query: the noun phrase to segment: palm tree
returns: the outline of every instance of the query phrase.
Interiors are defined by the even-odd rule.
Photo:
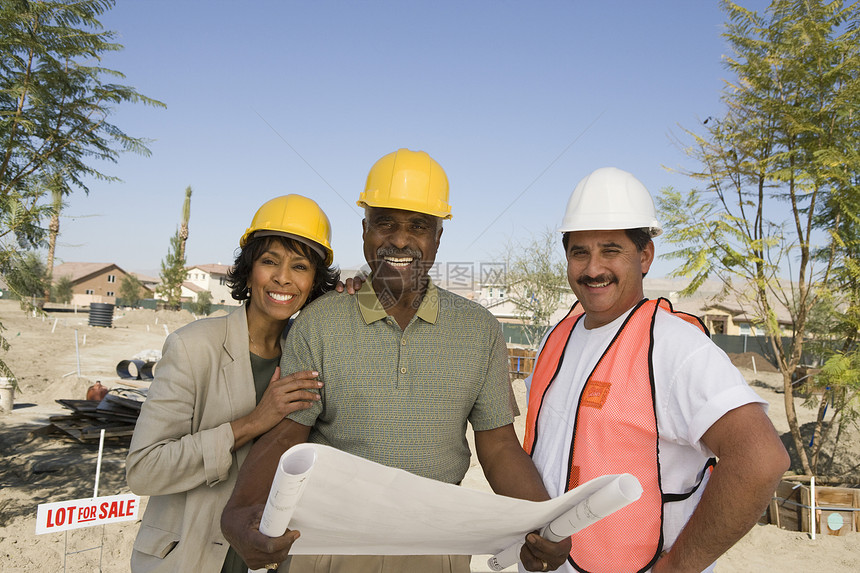
[[[192,192],[192,188],[188,186],[185,192],[186,194],[182,212],[182,222],[179,230],[180,244],[180,259],[185,261],[185,252],[186,244],[189,234],[188,225],[190,217],[190,203]]]
[[[51,217],[49,225],[49,245],[46,264],[46,276],[47,278],[44,295],[45,301],[51,300],[50,298],[55,249],[60,227],[60,212],[64,206],[63,201],[63,188],[56,186],[51,187],[52,198]]]

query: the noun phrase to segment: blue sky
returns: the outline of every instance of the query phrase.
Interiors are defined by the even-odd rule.
[[[597,167],[614,166],[633,172],[655,196],[662,187],[691,188],[692,180],[665,169],[691,165],[674,139],[686,128],[698,130],[702,119],[722,113],[720,94],[728,75],[721,61],[727,50],[721,35],[725,18],[715,1],[487,1],[212,1],[122,0],[101,19],[126,49],[106,56],[102,65],[125,73],[125,83],[167,104],[167,110],[127,104],[116,109],[111,120],[130,135],[152,139],[150,157],[121,154],[118,164],[103,164],[103,171],[123,179],[117,183],[92,182],[89,195],[75,193],[64,212],[57,254],[59,261],[114,262],[127,270],[156,275],[179,220],[186,185],[193,188],[187,264],[231,263],[240,237],[260,204],[275,196],[295,192],[315,198],[331,218],[336,262],[346,269],[363,265],[360,235],[361,210],[354,204],[373,162],[400,147],[428,151],[448,172],[454,218],[446,224],[437,261],[473,264],[498,261],[504,244],[556,228],[575,182]],[[664,276],[675,263],[657,260],[650,276]],[[763,0],[747,0],[741,4],[760,11],[768,4]],[[657,238],[657,254],[667,250]]]

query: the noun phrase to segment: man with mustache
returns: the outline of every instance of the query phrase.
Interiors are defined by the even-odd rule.
[[[401,149],[380,159],[371,170],[357,204],[366,210],[362,225],[365,257],[372,274],[355,296],[323,296],[301,312],[290,330],[280,367],[282,372],[317,371],[322,382],[322,398],[299,415],[291,416],[258,440],[248,456],[221,520],[223,533],[251,567],[283,561],[298,533],[289,531],[281,538],[268,538],[258,531],[259,520],[280,455],[293,445],[307,441],[329,445],[376,462],[449,483],[460,483],[469,467],[470,453],[465,434],[467,420],[473,427],[478,458],[492,489],[499,494],[538,501],[549,499],[541,479],[514,432],[506,348],[499,323],[483,306],[435,286],[428,275],[440,243],[443,219],[451,218],[446,175],[439,164],[425,153]],[[297,556],[292,557],[290,572],[401,573],[469,573],[470,556]],[[570,548],[569,539],[556,544],[529,533],[520,558],[530,570],[551,570],[563,563]]]
[[[714,561],[752,527],[763,512],[790,460],[760,400],[721,350],[712,342],[697,318],[674,311],[668,300],[646,300],[642,282],[655,256],[652,238],[662,233],[649,192],[633,175],[615,168],[601,168],[586,176],[572,191],[560,230],[568,264],[568,280],[579,302],[543,341],[529,385],[529,398],[524,447],[532,457],[552,497],[602,474],[632,473],[645,489],[641,499],[572,536],[572,550],[560,571],[619,572],[711,572]]]

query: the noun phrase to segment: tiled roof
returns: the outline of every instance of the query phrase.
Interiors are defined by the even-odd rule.
[[[205,290],[207,290],[206,289],[195,284],[190,282],[183,282],[182,287],[190,291],[195,293],[199,293]]]
[[[230,270],[233,267],[231,266],[220,264],[204,264],[202,265],[195,265],[187,268],[186,270],[189,271],[193,269],[199,269],[211,275],[227,275]]]
[[[61,277],[68,277],[72,282],[76,282],[98,273],[114,268],[121,270],[115,263],[94,263],[68,262],[57,265],[53,268],[53,280],[55,281]]]

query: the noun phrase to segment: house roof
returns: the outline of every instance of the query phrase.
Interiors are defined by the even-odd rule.
[[[699,316],[703,316],[710,310],[718,310],[731,315],[734,322],[755,322],[759,320],[755,315],[753,304],[747,301],[743,301],[736,297],[730,296],[723,298],[717,295],[710,295],[697,293],[692,296],[673,299],[673,307],[678,310]],[[777,320],[782,324],[791,324],[792,320],[790,312],[784,305],[772,299]]]
[[[67,277],[73,282],[78,282],[99,273],[107,271],[114,268],[128,274],[116,264],[112,263],[95,263],[67,262],[53,267],[53,279],[55,280],[61,277]]]
[[[182,287],[190,291],[198,294],[206,289],[195,284],[190,282],[183,282]]]
[[[153,277],[141,273],[133,272],[133,271],[128,273],[135,277],[144,285],[149,284],[153,284],[153,285],[161,283],[161,279]]]
[[[201,265],[195,265],[187,268],[186,270],[198,269],[211,275],[227,275],[232,267],[227,265],[219,264],[205,264]]]

